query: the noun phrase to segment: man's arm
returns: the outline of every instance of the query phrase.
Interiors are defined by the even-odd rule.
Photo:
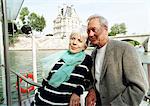
[[[126,81],[126,83],[127,87],[124,92],[123,92],[114,99],[111,104],[113,106],[119,106],[119,101],[122,102],[123,102],[128,105],[137,106],[140,104],[143,98],[143,97],[147,92],[149,88],[148,81],[146,77],[146,75],[142,66],[142,64],[138,55],[134,47],[126,46],[126,48],[123,54],[122,59],[122,64],[123,74],[125,77],[125,79],[122,79]]]

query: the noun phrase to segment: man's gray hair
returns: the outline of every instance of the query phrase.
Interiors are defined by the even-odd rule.
[[[108,23],[107,19],[102,16],[98,15],[94,14],[96,15],[91,15],[87,20],[87,22],[92,21],[90,20],[98,18],[101,25],[103,25],[108,28]]]

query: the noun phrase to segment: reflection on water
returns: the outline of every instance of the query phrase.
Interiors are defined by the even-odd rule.
[[[27,71],[33,70],[32,69],[32,51],[9,51],[9,56],[10,54],[9,60],[9,64],[12,69],[18,72]],[[60,51],[61,50],[48,50],[46,51],[37,51],[37,64],[39,64],[39,61],[43,58],[53,53]],[[85,51],[89,54],[91,53],[91,50],[89,50]],[[38,65],[37,66],[38,68]]]
[[[9,51],[9,55],[10,55],[9,59],[9,63],[10,67],[16,71],[20,72],[21,71],[28,71],[32,70],[32,51]],[[55,51],[38,51],[37,54],[37,62],[42,58],[49,55],[50,54],[54,52],[57,52]]]
[[[27,71],[33,70],[32,69],[32,51],[9,51],[9,64],[11,68],[18,72]],[[59,51],[61,50],[49,50],[45,51],[37,51],[37,64],[39,63],[40,59],[49,55],[52,53],[54,53]],[[142,61],[143,62],[147,62],[145,63],[149,62],[150,64],[150,52],[144,53],[143,50],[137,49],[138,52]],[[86,50],[86,53],[90,54],[92,50]],[[38,65],[37,66],[38,68]]]

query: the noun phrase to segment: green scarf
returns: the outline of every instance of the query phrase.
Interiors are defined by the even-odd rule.
[[[85,53],[82,51],[78,53],[76,53],[74,54],[69,51],[66,51],[63,56],[59,59],[62,59],[65,63],[58,69],[56,73],[53,74],[51,78],[48,82],[50,85],[56,88],[60,86],[64,81],[68,81],[73,70],[74,70],[75,66],[76,66],[82,63],[85,57]]]

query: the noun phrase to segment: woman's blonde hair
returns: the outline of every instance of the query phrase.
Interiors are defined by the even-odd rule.
[[[88,45],[88,36],[86,32],[82,32],[81,30],[81,32],[75,31],[73,31],[70,36],[70,38],[75,35],[76,35],[80,36],[84,38],[86,44]]]

